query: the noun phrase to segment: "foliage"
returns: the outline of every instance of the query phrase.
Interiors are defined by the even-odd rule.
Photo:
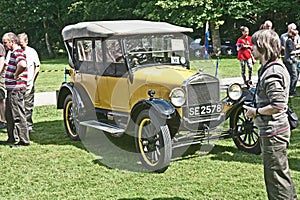
[[[144,4],[143,7],[148,7],[149,5],[150,9],[146,9],[146,12],[152,8],[153,10],[153,4],[156,8],[147,16],[151,19],[156,20],[163,20],[179,24],[188,26],[192,26],[196,28],[200,28],[204,27],[205,22],[208,21],[218,26],[223,24],[224,20],[224,15],[230,15],[236,18],[248,17],[252,15],[251,10],[247,13],[240,11],[245,7],[252,8],[253,4],[248,1],[239,1],[209,0],[204,0],[200,1],[194,0],[195,1],[181,0],[157,0],[159,1],[154,1],[148,4]]]
[[[6,1],[0,0],[0,8],[3,12],[0,13],[2,31],[1,33],[12,31],[16,33],[25,32],[29,35],[30,43],[32,46],[39,50],[40,54],[44,55],[46,51],[47,53],[46,39],[45,35],[47,34],[49,38],[53,50],[63,47],[62,45],[60,32],[63,27],[68,23],[73,23],[74,16],[70,14],[65,14],[69,12],[68,11],[69,4],[75,0],[58,1],[54,1],[40,0],[38,2],[34,0],[24,0]]]
[[[224,16],[230,15],[234,18],[251,18],[253,15],[251,8],[254,6],[250,1],[235,1],[213,0],[193,1],[183,0],[163,0],[165,1],[159,0],[155,4],[163,10],[163,12],[156,13],[154,19],[160,18],[167,21],[177,24],[194,27],[197,29],[204,27],[205,22],[209,22],[212,39],[214,43],[213,47],[215,51],[220,48],[221,43],[220,42],[219,27],[223,24],[225,20]],[[247,12],[241,12],[245,6],[248,8]],[[157,10],[155,8],[154,12]]]
[[[281,34],[286,30],[286,25],[291,22],[300,23],[300,17],[299,13],[300,5],[299,0],[295,1],[283,1],[277,0],[273,1],[261,0],[250,1],[236,0],[231,1],[223,0],[151,0],[147,1],[131,0],[68,0],[60,1],[56,0],[52,1],[44,0],[22,0],[8,1],[0,0],[0,19],[1,34],[11,31],[17,33],[24,32],[28,33],[30,40],[30,45],[36,48],[42,56],[53,54],[57,55],[64,51],[64,47],[61,36],[61,31],[66,25],[82,21],[93,20],[137,19],[145,19],[159,21],[165,21],[176,24],[191,27],[195,29],[197,37],[203,34],[203,30],[206,20],[210,22],[213,30],[220,28],[220,36],[235,40],[240,33],[238,29],[240,25],[246,25],[250,27],[250,30],[257,30],[261,24],[267,19],[272,20],[276,31]],[[219,33],[213,34],[215,40]]]
[[[135,7],[138,3],[140,1],[136,0],[113,0],[109,1],[105,0],[101,0],[99,1],[79,1],[71,4],[69,13],[75,13],[82,17],[81,19],[82,21],[101,20],[106,20],[127,19],[135,19],[138,17],[137,16],[133,14],[135,9]]]

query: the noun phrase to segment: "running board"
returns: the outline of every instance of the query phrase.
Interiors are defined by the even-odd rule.
[[[86,121],[80,122],[80,125],[87,126],[85,127],[90,127],[106,132],[116,135],[117,135],[121,134],[125,132],[125,129],[120,128],[116,126],[111,125],[103,123],[93,120],[89,121]]]

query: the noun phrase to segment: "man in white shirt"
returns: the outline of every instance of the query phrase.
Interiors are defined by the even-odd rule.
[[[28,46],[28,37],[26,33],[20,33],[22,34],[18,34],[19,44],[25,51],[26,58],[27,62],[28,77],[27,88],[25,96],[25,113],[27,121],[28,130],[29,132],[33,132],[32,127],[33,129],[33,124],[32,115],[34,104],[34,94],[35,90],[34,88],[34,84],[39,72],[40,68],[40,61],[37,53],[35,49],[31,47]]]
[[[5,56],[6,52],[5,48],[1,42],[0,45],[0,119],[1,117],[0,125],[0,129],[2,129],[6,128],[5,108],[6,91],[5,84],[5,77],[4,79],[5,73]]]

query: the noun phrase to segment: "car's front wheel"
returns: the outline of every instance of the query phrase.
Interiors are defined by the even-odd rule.
[[[249,153],[256,154],[260,154],[261,152],[260,141],[258,133],[258,129],[255,125],[252,118],[249,118],[245,116],[246,110],[241,106],[237,108],[230,119],[230,126],[233,131],[233,140],[237,147],[241,150]]]
[[[78,140],[80,139],[78,134],[77,131],[74,112],[73,108],[73,104],[72,95],[69,95],[65,98],[63,112],[64,119],[64,123],[67,135],[73,140]]]
[[[144,167],[151,171],[160,172],[164,172],[168,167],[170,163],[172,155],[172,149],[171,138],[168,126],[165,122],[162,122],[166,120],[161,119],[153,114],[151,114],[151,110],[144,110],[140,112],[135,122],[135,142],[137,150],[139,154],[140,159]]]
[[[233,53],[232,49],[228,48],[226,49],[225,50],[225,55],[228,56],[232,56],[233,54]]]

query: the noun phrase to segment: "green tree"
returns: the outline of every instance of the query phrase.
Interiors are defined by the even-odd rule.
[[[139,2],[139,0],[110,0],[112,1],[104,0],[94,0],[90,1],[86,0],[88,1],[80,1],[73,3],[69,9],[70,9],[69,13],[75,13],[79,15],[80,16],[82,16],[81,21],[100,20],[107,20],[128,19],[135,19],[142,18],[135,15],[134,12],[136,6]]]
[[[287,25],[292,22],[298,24],[296,25],[300,26],[300,2],[299,0],[293,1],[284,1],[278,0],[270,1],[264,0],[258,1],[258,0],[255,2],[256,6],[257,20],[263,23],[266,19],[270,19],[273,23],[276,32],[280,34],[287,31]]]
[[[221,25],[223,25],[226,19],[225,17],[229,15],[236,19],[240,19],[242,18],[249,19],[253,18],[254,14],[251,10],[254,10],[254,5],[248,0],[245,1],[239,0],[232,1],[222,0],[158,0],[152,0],[145,3],[141,3],[139,10],[137,13],[142,15],[149,19],[161,21],[166,21],[177,24],[192,27],[195,29],[204,28],[206,22],[209,22],[212,38],[214,45],[214,50],[220,47],[220,36],[219,30]],[[249,8],[245,11],[245,8]]]
[[[21,32],[25,32],[29,35],[30,39],[30,45],[38,49],[40,54],[51,56],[54,56],[54,54],[62,45],[60,32],[62,28],[66,23],[70,23],[73,19],[77,19],[72,14],[68,14],[68,9],[74,1],[68,0],[62,1],[54,0],[56,1],[40,0],[39,1],[33,0],[24,0],[6,1],[0,0],[0,8],[2,11],[0,14],[1,19],[0,24],[2,28],[2,33],[10,31],[14,32],[17,34]]]
[[[142,0],[72,0],[55,0],[51,1],[45,0],[20,0],[8,1],[0,0],[0,17],[1,35],[5,32],[12,31],[16,33],[24,32],[28,33],[30,40],[30,45],[38,49],[41,55],[52,56],[64,48],[61,35],[61,30],[65,25],[75,23],[82,21],[97,20],[138,19],[145,19],[157,21],[164,21],[175,24],[194,28],[195,31],[194,36],[203,35],[206,22],[209,22],[213,43],[216,50],[220,45],[220,36],[225,37],[237,38],[240,34],[238,28],[242,25],[249,26],[251,32],[257,30],[262,23],[267,19],[273,21],[275,30],[280,34],[286,31],[287,24],[293,22],[300,26],[300,15],[299,17],[300,4],[299,0],[295,1],[284,1],[276,0],[272,1],[262,0],[257,0],[253,1],[247,0],[234,0],[230,1],[224,0],[150,0],[146,1]]]

